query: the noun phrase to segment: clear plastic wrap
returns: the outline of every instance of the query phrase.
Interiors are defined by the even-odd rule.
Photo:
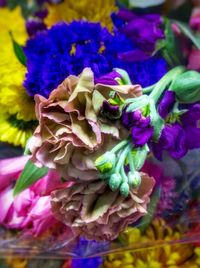
[[[160,180],[153,192],[151,196],[151,201],[148,206],[148,214],[127,229],[115,240],[111,242],[97,242],[93,240],[87,240],[82,237],[73,236],[69,229],[53,229],[40,236],[34,237],[29,232],[8,230],[2,227],[0,234],[0,258],[10,256],[24,256],[32,258],[58,259],[75,258],[81,258],[99,256],[104,256],[111,253],[138,250],[161,246],[167,244],[194,243],[200,241],[200,219],[199,200],[200,154],[199,150],[195,150],[188,153],[183,159],[176,161],[166,156],[162,163],[152,158],[150,158],[143,168],[146,172]],[[155,221],[159,222],[159,227],[156,234],[151,240],[151,236],[147,239],[139,241],[131,242],[124,238],[133,230],[139,229],[141,233],[145,233],[151,224]],[[169,232],[170,227],[174,233],[167,236],[163,235]],[[11,156],[19,154],[15,149]],[[0,151],[4,154],[2,146]],[[175,233],[178,229],[178,235]]]

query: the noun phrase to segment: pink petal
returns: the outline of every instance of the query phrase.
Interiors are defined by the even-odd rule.
[[[29,160],[30,156],[22,156],[18,157],[1,160],[0,161],[0,190],[8,186],[11,182],[16,180],[23,169],[28,160]]]

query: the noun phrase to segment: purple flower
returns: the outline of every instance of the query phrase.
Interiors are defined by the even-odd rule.
[[[29,19],[26,21],[26,25],[27,33],[28,33],[30,37],[32,37],[36,35],[36,33],[41,31],[46,30],[46,26],[43,21],[39,20],[41,19],[33,18],[35,19],[31,18],[33,19]]]
[[[165,91],[164,95],[160,102],[158,107],[158,111],[160,115],[163,119],[165,119],[171,111],[174,105],[176,100],[176,96],[174,91],[170,91],[168,90],[166,91]]]
[[[132,141],[135,146],[142,146],[148,142],[151,138],[153,134],[153,128],[150,124],[150,117],[146,117],[148,118],[142,118],[136,125],[131,128],[131,133]]]
[[[0,0],[0,7],[4,7],[6,4],[6,0]]]
[[[162,21],[161,16],[157,14],[138,15],[133,13],[133,12],[126,10],[120,10],[118,13],[113,15],[113,21],[117,28],[118,28],[124,33],[136,44],[137,44],[140,49],[147,52],[151,54],[154,50],[155,49],[155,45],[158,39],[162,39],[164,38],[164,34],[162,28],[161,30]]]
[[[37,11],[36,11],[34,15],[40,19],[42,19],[43,21],[44,17],[45,19],[48,14],[48,10],[45,8]]]
[[[95,78],[95,84],[100,83],[98,84],[114,85],[118,85],[118,81],[117,83],[116,78],[120,78],[120,79],[122,78],[120,74],[118,72],[114,71],[111,72],[105,75],[98,78]]]
[[[142,118],[142,114],[140,110],[137,110],[133,112],[127,112],[124,110],[122,114],[122,123],[125,128],[129,129],[133,126],[138,124],[138,123],[141,119]]]
[[[178,159],[184,156],[187,152],[189,150],[197,148],[200,148],[200,130],[199,126],[200,114],[200,103],[194,104],[187,107],[189,110],[179,118],[180,123],[176,122],[176,123],[170,125],[166,125],[162,131],[161,136],[158,143],[153,143],[152,148],[155,155],[159,160],[162,160],[162,154],[164,150],[168,151],[171,157]]]
[[[123,126],[129,130],[131,129],[131,133],[132,141],[135,146],[142,146],[150,140],[153,134],[153,128],[150,123],[151,123],[150,117],[146,117],[146,118],[142,116],[142,112],[139,110],[138,110],[131,112],[126,112],[126,110],[124,110],[122,114],[122,122]]]
[[[164,129],[162,131],[161,136],[158,143],[154,143],[153,147],[153,151],[156,157],[160,160],[162,160],[162,156],[163,150],[167,150],[171,157],[178,159],[182,157],[187,153],[185,132],[179,123],[175,123],[171,125],[165,125]]]
[[[182,115],[181,117],[181,121],[185,132],[187,146],[189,150],[190,149],[200,148],[200,126],[199,122],[200,118],[200,103],[196,103],[198,104],[191,105],[189,111]]]

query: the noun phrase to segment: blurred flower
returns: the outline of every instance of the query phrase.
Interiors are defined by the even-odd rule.
[[[48,12],[48,16],[46,17],[45,22],[46,23],[48,27],[60,21],[72,22],[74,20],[80,20],[82,19],[93,22],[100,22],[102,26],[106,26],[111,31],[113,27],[112,22],[110,17],[111,13],[117,11],[117,7],[115,3],[115,0],[105,0],[107,1],[98,0],[88,3],[88,1],[87,0],[77,1],[69,0],[65,0],[61,3],[56,5],[47,5]]]
[[[197,7],[193,9],[190,19],[190,27],[194,30],[198,32],[200,32],[200,7]]]
[[[198,49],[192,48],[192,49],[189,55],[188,59],[188,63],[187,67],[190,69],[198,71],[200,71],[200,50]]]
[[[7,257],[6,256],[5,262],[8,267],[9,268],[27,268],[28,266],[28,259],[17,258]]]
[[[26,21],[26,26],[27,32],[31,38],[32,37],[35,36],[37,32],[41,31],[46,30],[46,26],[42,20],[38,18],[31,18]]]
[[[102,257],[94,257],[96,258],[80,259],[73,259],[72,261],[71,268],[78,268],[82,267],[93,268],[99,268],[103,261]]]
[[[0,0],[0,7],[4,7],[6,4],[6,0]]]
[[[179,228],[175,228],[173,229],[166,224],[163,220],[156,219],[147,229],[143,235],[139,229],[133,228],[131,227],[126,230],[122,236],[123,241],[130,247],[131,245],[139,248],[139,243],[147,243],[151,245],[158,242],[165,243],[163,246],[153,248],[147,249],[149,248],[142,249],[135,251],[131,251],[118,254],[111,254],[108,256],[106,258],[103,265],[104,268],[117,268],[121,267],[134,268],[160,268],[164,267],[185,268],[195,268],[199,267],[199,250],[192,245],[194,244],[185,244],[179,243],[175,244],[167,244],[171,241],[177,241],[181,239],[182,235]]]
[[[68,75],[79,75],[85,67],[90,67],[94,73],[96,79],[109,73],[115,68],[121,68],[126,70],[134,84],[137,83],[145,87],[153,84],[159,80],[167,71],[167,65],[163,58],[155,56],[147,60],[139,62],[136,62],[128,55],[123,54],[129,52],[131,53],[137,49],[136,45],[124,34],[117,30],[112,35],[106,28],[102,28],[99,23],[92,23],[84,21],[74,21],[70,24],[60,23],[55,25],[47,31],[38,33],[35,38],[29,40],[25,48],[25,52],[27,59],[27,71],[26,78],[24,85],[29,95],[33,96],[37,94],[48,97],[51,91],[55,89]]]
[[[0,67],[0,105],[1,109],[0,116],[0,141],[12,143],[16,146],[24,146],[28,138],[32,135],[33,129],[33,120],[35,119],[34,106],[34,100],[28,96],[22,85],[26,69],[19,61],[14,53],[12,41],[9,32],[11,32],[15,40],[21,44],[24,44],[27,37],[25,27],[25,23],[23,19],[19,7],[11,11],[5,7],[0,10],[0,56],[1,60]]]
[[[0,182],[1,186],[0,193],[0,204],[1,208],[0,215],[0,223],[7,228],[14,229],[28,229],[32,234],[37,236],[44,232],[49,228],[55,225],[57,222],[53,216],[51,209],[49,192],[56,189],[62,188],[67,186],[66,182],[61,184],[59,176],[56,171],[51,171],[38,182],[15,197],[13,195],[13,186],[18,178],[26,163],[30,157],[28,156],[21,156],[21,157],[6,159],[0,161]]]
[[[172,211],[174,208],[174,202],[177,197],[176,188],[176,183],[174,178],[170,176],[165,176],[164,171],[164,169],[160,166],[156,164],[149,161],[146,161],[142,169],[142,171],[146,173],[150,176],[154,177],[154,178],[156,182],[156,187],[159,187],[161,190],[161,192],[158,203],[156,207],[156,211],[155,212],[156,216],[163,216],[167,215],[167,212]]]
[[[25,147],[27,140],[32,136],[34,127],[35,125],[35,121],[27,121],[19,120],[14,116],[16,115],[11,115],[7,113],[4,113],[4,107],[1,106],[0,121],[0,141],[3,142],[7,142],[12,144],[16,146],[20,146]]]
[[[39,165],[43,165],[52,168],[57,168],[67,180],[77,179],[86,180],[98,179],[98,173],[93,161],[106,149],[114,144],[120,136],[119,130],[120,126],[118,127],[105,120],[101,121],[101,117],[98,116],[104,100],[108,99],[110,91],[118,92],[123,97],[135,97],[141,94],[141,87],[137,85],[112,86],[99,84],[95,86],[94,81],[94,75],[90,68],[85,68],[79,77],[71,76],[67,77],[61,85],[50,94],[49,99],[46,99],[40,95],[36,95],[36,111],[39,122],[39,125],[35,132],[32,140],[30,144],[30,149],[32,153],[32,160]],[[104,143],[104,137],[106,137],[106,143]]]
[[[115,24],[119,30],[129,37],[138,48],[138,52],[139,56],[138,59],[134,53],[133,60],[139,60],[143,53],[143,56],[141,60],[145,60],[143,58],[147,58],[150,57],[155,48],[156,42],[160,39],[164,39],[164,33],[162,29],[162,20],[160,15],[156,14],[138,15],[128,10],[121,10],[112,16]],[[146,57],[145,55],[146,52]]]
[[[35,119],[34,108],[34,101],[27,94],[25,90],[22,86],[26,69],[19,61],[14,53],[12,41],[9,32],[12,32],[13,37],[18,43],[22,45],[25,43],[27,36],[25,26],[25,22],[22,17],[20,10],[20,8],[17,8],[12,11],[6,8],[2,8],[0,11],[0,56],[1,60],[0,67],[0,103],[4,108],[2,109],[5,113],[5,109],[11,114],[15,115],[16,113],[18,119],[22,119],[26,121],[30,120]]]
[[[146,209],[149,202],[149,197],[154,186],[154,179],[143,172],[141,175],[142,179],[139,187],[135,189],[131,189],[129,195],[126,199],[120,195],[118,191],[112,192],[104,182],[78,183],[71,186],[66,189],[55,191],[51,194],[51,198],[52,210],[56,218],[60,220],[66,225],[71,227],[74,233],[78,235],[82,235],[89,239],[102,240],[111,240],[116,238],[121,231],[129,224],[133,223],[147,213]]]

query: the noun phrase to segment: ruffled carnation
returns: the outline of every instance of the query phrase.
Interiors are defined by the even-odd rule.
[[[30,147],[32,154],[32,160],[38,165],[60,170],[63,176],[69,180],[75,179],[86,180],[93,180],[98,178],[98,173],[94,165],[94,160],[114,145],[119,139],[129,134],[126,130],[120,132],[121,125],[112,123],[99,115],[103,101],[109,98],[109,93],[113,91],[126,98],[139,96],[141,93],[141,87],[137,85],[116,85],[112,86],[99,84],[95,86],[94,81],[94,75],[90,68],[86,68],[79,77],[73,76],[66,78],[62,84],[49,95],[49,100],[37,94],[35,98],[36,104],[36,113],[39,121],[39,125],[34,134]]]
[[[68,226],[70,226],[74,232],[79,235],[83,235],[89,239],[102,240],[110,240],[115,239],[122,230],[129,224],[133,223],[148,212],[146,211],[149,201],[149,197],[152,191],[155,182],[153,178],[144,173],[141,173],[142,180],[139,188],[133,189],[130,192],[129,196],[125,198],[120,195],[118,191],[112,192],[104,182],[95,182],[88,184],[87,183],[75,184],[66,189],[55,191],[52,194],[52,210],[56,218],[60,220]]]

